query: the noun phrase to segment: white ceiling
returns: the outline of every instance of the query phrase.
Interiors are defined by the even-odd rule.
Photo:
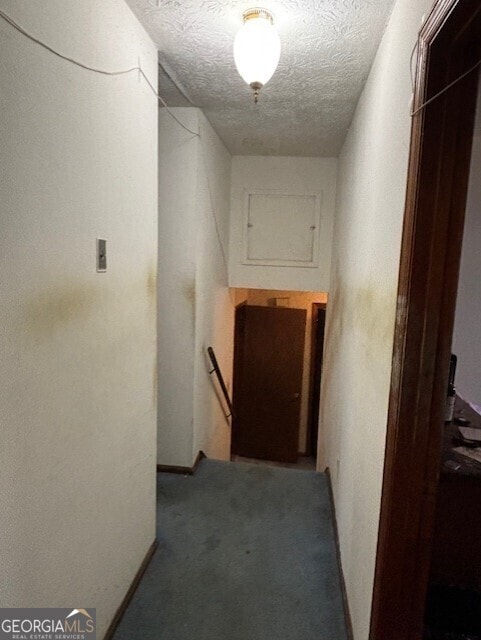
[[[189,104],[176,88],[175,83],[194,105],[200,107],[233,155],[249,155],[338,156],[357,102],[395,0],[267,0],[257,4],[251,0],[126,0],[159,48],[159,60],[175,84],[170,81],[165,73],[160,73],[160,92],[170,106],[184,106]],[[259,104],[254,106],[251,90],[238,75],[233,61],[232,48],[235,35],[242,24],[242,12],[254,6],[261,6],[273,12],[282,43],[281,59],[277,71],[262,91]]]

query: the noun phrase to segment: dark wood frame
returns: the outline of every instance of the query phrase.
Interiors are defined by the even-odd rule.
[[[117,610],[104,636],[103,640],[112,640],[116,630],[120,623],[138,587],[150,563],[154,554],[158,547],[158,542],[156,538],[149,548],[125,596]]]
[[[346,627],[347,640],[354,640],[353,630],[345,581],[342,565],[337,519],[336,510],[332,484],[332,480],[329,467],[325,469],[325,474],[327,481],[332,518],[333,526],[333,531],[336,548],[336,555],[339,573],[343,603],[344,615]]]
[[[162,473],[170,473],[186,475],[194,475],[201,461],[207,457],[203,451],[199,451],[192,467],[188,467],[171,465],[163,465],[157,464],[157,472]]]
[[[314,386],[315,382],[314,378],[315,368],[315,355],[317,344],[316,321],[320,311],[326,312],[327,307],[327,303],[320,303],[316,302],[311,304],[311,338],[310,345],[306,345],[306,348],[310,348],[309,392],[308,403],[307,431],[306,454],[317,459],[317,445],[318,439],[315,437],[314,430],[315,428],[318,434],[319,424],[313,425],[313,412]],[[319,418],[319,410],[318,415]]]
[[[473,72],[413,117],[410,157],[400,271],[382,501],[370,633],[370,640],[421,640],[441,456],[443,416],[450,354],[476,103],[477,73]],[[481,3],[470,0],[438,0],[420,32],[414,103],[415,110],[472,66],[480,54]]]
[[[236,441],[236,435],[238,431],[238,426],[236,415],[236,407],[240,397],[241,391],[240,382],[242,378],[243,356],[242,346],[244,337],[244,324],[240,319],[240,313],[242,308],[247,306],[247,300],[246,300],[235,306],[234,337],[233,370],[232,399],[234,409],[231,424],[231,461],[234,457],[237,444]]]

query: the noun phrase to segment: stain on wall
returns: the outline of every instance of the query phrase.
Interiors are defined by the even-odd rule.
[[[157,265],[155,264],[148,270],[146,282],[146,287],[147,295],[150,301],[155,305],[157,300]]]
[[[84,284],[80,286],[76,281],[70,284],[54,285],[49,289],[38,294],[35,299],[27,302],[24,307],[24,311],[21,323],[23,330],[31,336],[38,339],[48,337],[61,328],[72,323],[80,323],[94,311],[101,299],[101,292],[99,288],[93,285]]]
[[[195,280],[187,282],[183,285],[183,292],[186,299],[192,306],[195,311],[196,297],[196,285]]]
[[[152,375],[152,403],[155,407],[157,406],[158,392],[158,365],[156,356],[155,354],[154,359]]]

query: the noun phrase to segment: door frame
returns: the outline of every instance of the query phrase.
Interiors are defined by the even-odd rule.
[[[231,461],[234,457],[234,451],[236,448],[236,436],[238,431],[237,426],[236,406],[240,395],[240,384],[242,377],[243,357],[243,352],[244,326],[241,326],[241,322],[240,315],[243,309],[247,308],[247,300],[236,305],[234,316],[234,333],[233,356],[233,374],[232,395],[233,411],[231,423],[231,431],[230,454]]]
[[[313,302],[311,308],[311,324],[310,357],[308,403],[307,430],[307,434],[306,451],[307,455],[317,459],[317,448],[319,433],[320,397],[319,392],[319,401],[317,417],[317,421],[313,421],[315,413],[313,399],[314,401],[315,381],[314,377],[315,371],[315,357],[318,345],[317,340],[316,321],[318,320],[320,311],[324,311],[324,322],[327,308],[327,303]],[[325,341],[325,336],[324,334],[323,345]],[[322,369],[321,371],[321,379],[322,377]],[[315,442],[317,446],[313,446]]]
[[[413,117],[394,342],[393,361],[387,429],[386,450],[370,632],[370,640],[421,640],[441,457],[443,416],[453,329],[476,102],[478,74],[474,72],[424,108],[423,104],[468,69],[480,55],[479,45],[468,47],[481,23],[481,4],[470,0],[438,0],[420,31],[413,110],[421,109]]]

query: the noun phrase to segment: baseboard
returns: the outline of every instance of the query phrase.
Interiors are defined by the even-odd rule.
[[[192,467],[188,467],[171,465],[161,465],[157,464],[157,472],[168,473],[180,474],[185,475],[194,475],[200,463],[203,459],[207,457],[202,451],[199,451],[195,461]]]
[[[113,619],[104,636],[104,640],[111,640],[140,582],[158,546],[158,541],[155,539],[148,551],[127,592],[124,598],[116,612]]]
[[[325,472],[327,479],[333,522],[334,535],[336,547],[336,552],[339,570],[342,595],[343,599],[345,618],[348,640],[354,640],[352,623],[347,595],[343,570],[342,566],[338,531],[335,505],[330,472],[330,468],[326,468]]]
[[[196,458],[195,462],[194,462],[192,475],[196,472],[199,465],[202,460],[207,458],[206,454],[202,451],[199,451]]]

